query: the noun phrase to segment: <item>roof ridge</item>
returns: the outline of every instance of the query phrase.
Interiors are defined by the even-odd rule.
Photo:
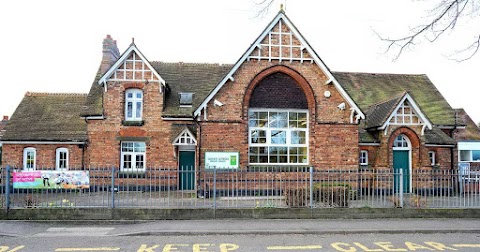
[[[234,64],[217,63],[210,63],[204,62],[206,63],[198,62],[181,62],[183,61],[174,62],[156,61],[150,61],[153,63],[174,64],[178,64],[178,65],[182,64],[195,65],[210,65],[221,66],[232,65]]]
[[[397,95],[393,96],[393,97],[386,100],[380,101],[369,106],[369,108],[376,106],[378,106],[387,102],[391,101],[395,99],[398,99],[405,96],[407,93],[408,95],[408,91],[405,90],[403,91]]]
[[[83,93],[62,93],[54,92],[56,93],[42,92],[33,92],[27,91],[25,94],[25,96],[45,97],[46,96],[85,96],[85,97],[89,94]]]
[[[382,73],[364,72],[359,72],[351,71],[353,72],[347,71],[332,71],[332,73],[338,73],[343,74],[341,73],[350,74],[356,74],[373,75],[389,75],[406,76],[427,76],[427,74],[423,73],[418,74],[412,73]]]

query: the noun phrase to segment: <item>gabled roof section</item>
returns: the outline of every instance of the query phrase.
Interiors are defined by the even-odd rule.
[[[84,142],[87,138],[87,126],[85,120],[79,116],[86,100],[86,94],[45,93],[32,93],[28,92],[24,97],[12,116],[11,120],[7,124],[5,128],[5,134],[2,138],[3,142],[14,141],[47,141],[70,142]]]
[[[395,74],[363,73],[341,72],[333,72],[334,76],[363,111],[367,111],[373,104],[379,103],[391,99],[393,95],[405,92],[405,91],[415,98],[415,101],[432,123],[438,126],[451,126],[455,125],[455,112],[442,95],[426,75],[420,74]]]
[[[194,134],[192,132],[186,125],[183,130],[178,134],[172,143],[172,144],[176,146],[185,145],[197,145],[197,141]]]
[[[99,85],[104,85],[108,80],[117,81],[133,81],[140,82],[138,81],[159,82],[165,86],[165,82],[162,78],[136,46],[133,42],[126,51],[122,55],[103,76],[102,76],[98,82]]]
[[[373,105],[369,107],[369,108],[366,112],[366,128],[374,128],[378,127],[382,125],[386,122],[388,118],[395,110],[400,101],[405,95],[405,93],[400,94],[402,95],[398,95],[393,98]]]
[[[308,61],[315,62],[328,78],[328,83],[332,83],[348,103],[357,113],[363,119],[365,119],[365,115],[334,77],[328,68],[298,30],[288,18],[282,9],[243,55],[234,65],[230,71],[218,84],[194,112],[194,117],[199,115],[206,106],[213,98],[228,80],[234,80],[233,75],[244,62],[251,59],[261,59],[285,61]],[[284,47],[289,50],[283,50]],[[285,38],[285,45],[283,43]]]
[[[383,122],[379,129],[384,130],[389,124],[400,125],[425,125],[428,129],[432,130],[432,124],[414,100],[409,94],[408,92],[405,92],[402,98],[396,104],[390,100],[389,105],[395,105],[393,112],[389,116],[386,121]]]

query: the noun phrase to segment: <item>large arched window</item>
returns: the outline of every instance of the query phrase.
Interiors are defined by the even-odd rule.
[[[143,108],[143,91],[139,89],[128,89],[125,93],[125,120],[128,121],[140,121],[142,120]]]
[[[272,165],[285,164],[309,164],[308,151],[309,115],[307,100],[305,95],[294,79],[287,75],[282,73],[275,73],[262,80],[253,90],[249,105],[250,107],[248,114],[249,132],[249,164],[268,164]]]

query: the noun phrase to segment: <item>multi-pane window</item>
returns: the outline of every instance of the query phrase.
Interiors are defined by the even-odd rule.
[[[308,110],[279,110],[251,109],[249,112],[249,164],[308,164]]]
[[[143,107],[143,94],[142,90],[136,89],[128,89],[125,94],[125,120],[129,121],[141,121],[142,119]]]
[[[146,146],[145,142],[121,142],[121,169],[129,171],[145,170],[146,155],[145,157],[146,151]]]
[[[435,165],[436,163],[436,153],[434,151],[430,151],[428,152],[429,160],[431,165]]]
[[[68,159],[69,153],[67,148],[58,148],[56,151],[56,169],[59,170],[68,169]]]
[[[364,150],[361,150],[360,152],[359,161],[360,165],[368,165],[368,151]]]
[[[409,143],[405,136],[404,135],[401,135],[397,136],[393,144],[393,147],[409,147]]]
[[[398,108],[396,112],[390,120],[390,124],[398,124],[405,125],[403,124],[411,125],[415,125],[422,124],[422,120],[418,117],[414,111],[413,107],[405,100]]]
[[[24,170],[26,171],[35,170],[36,164],[36,149],[34,148],[25,148],[24,151],[23,156]]]

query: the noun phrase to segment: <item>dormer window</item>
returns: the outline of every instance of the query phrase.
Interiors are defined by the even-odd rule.
[[[128,121],[140,121],[142,120],[143,108],[143,91],[139,89],[127,89],[125,95],[125,120]]]
[[[180,107],[192,107],[193,95],[193,93],[183,92],[181,93],[179,93],[179,103]]]

